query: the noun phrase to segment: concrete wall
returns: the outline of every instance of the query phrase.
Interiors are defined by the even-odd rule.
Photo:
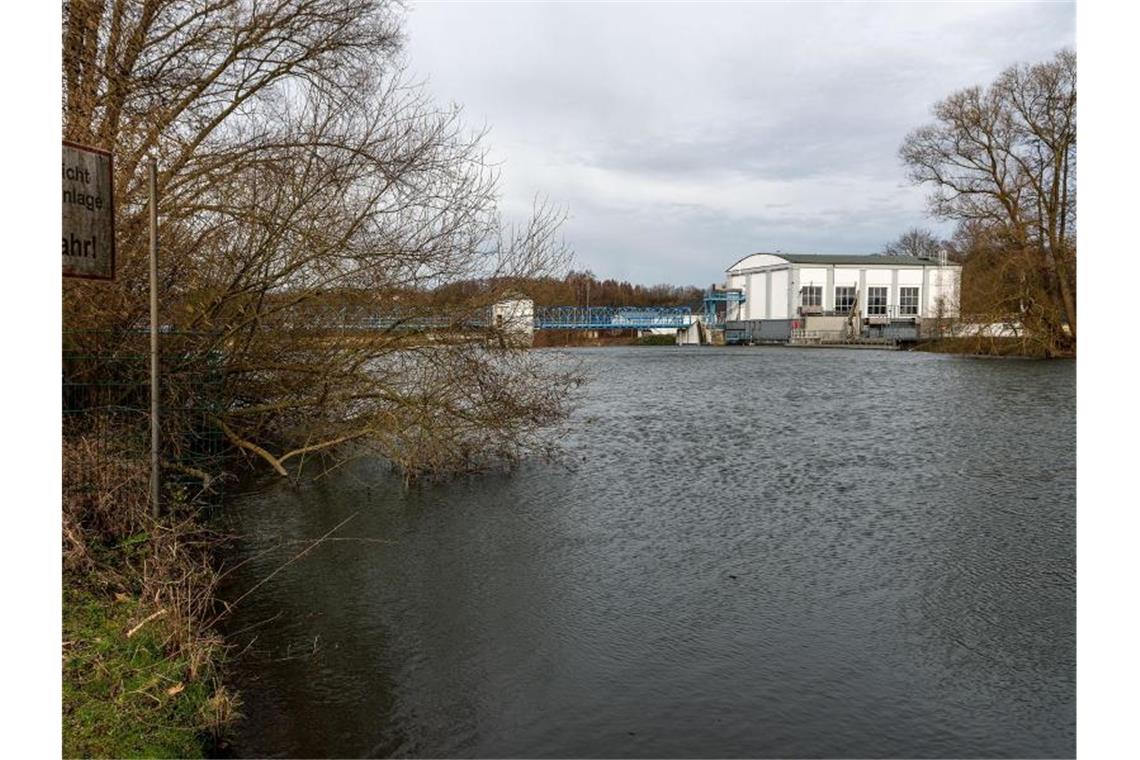
[[[801,321],[801,326],[805,331],[840,332],[846,332],[848,319],[841,316],[806,316]]]
[[[835,341],[842,340],[848,337],[848,318],[841,316],[817,316],[809,315],[796,320],[803,331],[801,337],[809,341],[817,339]]]
[[[689,345],[709,345],[712,341],[712,335],[710,330],[704,323],[702,319],[695,319],[688,328],[683,328],[675,329],[676,337],[676,345],[682,346]]]

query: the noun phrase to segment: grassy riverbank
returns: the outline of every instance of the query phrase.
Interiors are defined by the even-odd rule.
[[[147,617],[147,607],[139,598],[116,592],[113,596],[76,585],[64,590],[63,641],[63,757],[202,757],[205,745],[201,733],[211,709],[210,685],[203,679],[193,679],[191,663],[185,655],[168,653],[166,643],[173,633],[167,620],[157,619],[143,625],[130,638],[126,634]]]
[[[220,667],[225,649],[211,626],[214,614],[213,591],[217,579],[211,551],[217,543],[186,504],[172,503],[169,518],[155,521],[148,514],[146,463],[100,438],[64,439],[62,641],[62,725],[64,757],[202,757],[216,744],[237,712],[237,700],[220,682]]]

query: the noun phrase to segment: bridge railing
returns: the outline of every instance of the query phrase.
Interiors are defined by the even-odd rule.
[[[697,318],[688,307],[603,307],[553,306],[535,309],[533,321],[535,329],[581,329],[604,330],[631,329],[687,329]],[[368,312],[346,315],[338,321],[342,329],[365,330],[417,329],[422,330],[453,328],[459,325],[466,327],[489,327],[492,321],[490,311],[475,311],[463,314],[435,314],[412,311],[391,310],[384,312]]]
[[[535,315],[535,329],[640,329],[663,328],[688,328],[695,318],[690,309],[683,307],[588,307],[557,306],[537,309]]]
[[[491,323],[490,309],[479,309],[456,313],[440,312],[434,313],[413,309],[389,310],[381,312],[365,312],[342,315],[337,326],[345,330],[435,330],[488,327]]]

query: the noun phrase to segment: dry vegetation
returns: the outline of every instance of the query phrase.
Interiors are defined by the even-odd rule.
[[[221,433],[248,462],[293,475],[305,464],[364,449],[391,460],[411,478],[501,466],[549,449],[548,429],[564,417],[577,374],[488,330],[475,341],[468,324],[517,282],[559,274],[569,258],[559,236],[560,214],[539,201],[529,221],[507,226],[497,210],[497,171],[486,163],[481,135],[467,130],[456,107],[438,108],[401,71],[401,5],[379,0],[202,0],[71,0],[61,5],[63,138],[113,152],[118,276],[113,283],[65,280],[62,304],[66,355],[86,358],[65,364],[65,405],[75,414],[64,431],[64,502],[65,626],[80,638],[65,642],[65,732],[68,754],[154,754],[131,739],[147,724],[187,720],[161,712],[193,694],[202,701],[188,730],[220,725],[230,714],[230,699],[212,680],[219,644],[206,623],[213,619],[212,537],[201,528],[191,507],[166,494],[172,508],[160,522],[146,516],[145,415],[100,422],[96,402],[84,418],[89,389],[128,388],[114,403],[118,409],[146,409],[136,366],[118,359],[137,353],[148,310],[146,164],[152,157],[158,165],[160,319],[163,325],[163,472],[191,475],[206,489],[220,474],[185,457],[205,425]],[[346,327],[346,316],[352,312],[396,315],[398,322],[367,336]],[[136,653],[141,667],[178,673],[186,689],[133,678]],[[142,655],[122,627],[143,622],[153,648]],[[475,285],[456,289],[442,305],[421,296],[460,282]],[[403,327],[427,315],[436,320],[430,337]],[[124,743],[90,743],[114,734]]]
[[[119,274],[115,284],[68,281],[64,293],[64,327],[118,331],[146,324],[145,159],[158,159],[162,323],[187,336],[186,355],[215,358],[226,384],[216,417],[232,442],[280,472],[348,442],[363,443],[415,473],[459,471],[490,463],[467,456],[492,435],[495,453],[510,462],[540,444],[538,431],[564,412],[559,400],[576,379],[503,341],[471,342],[464,325],[518,281],[557,272],[567,259],[558,235],[560,215],[540,203],[528,224],[505,228],[496,206],[496,172],[485,162],[481,136],[467,132],[455,108],[439,108],[401,76],[399,8],[373,0],[291,0],[261,4],[230,0],[201,3],[74,1],[64,5],[64,137],[114,152]],[[373,312],[439,318],[439,305],[392,300],[391,294],[436,290],[458,281],[479,283],[448,305],[436,335],[456,337],[427,343],[396,329],[365,343],[342,333],[345,301],[366,302]]]
[[[910,133],[899,152],[915,182],[932,185],[931,208],[935,216],[960,222],[949,253],[963,264],[962,314],[965,320],[986,324],[1003,323],[1015,326],[1031,353],[1049,356],[1074,354],[1076,347],[1076,54],[1064,49],[1048,62],[1010,67],[989,87],[972,87],[953,94],[934,107],[935,122]]]
[[[178,505],[166,520],[157,521],[150,515],[148,465],[133,446],[115,442],[122,430],[114,427],[65,438],[62,527],[64,576],[63,713],[64,757],[199,756],[204,748],[221,740],[240,703],[220,681],[218,669],[225,647],[207,623],[215,613],[213,593],[217,578],[211,552],[220,539],[201,527],[193,511]]]

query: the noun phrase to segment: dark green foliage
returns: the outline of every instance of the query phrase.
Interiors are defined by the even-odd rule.
[[[644,346],[671,346],[676,344],[677,340],[674,335],[655,335],[647,335],[639,337],[637,341],[637,345]]]

